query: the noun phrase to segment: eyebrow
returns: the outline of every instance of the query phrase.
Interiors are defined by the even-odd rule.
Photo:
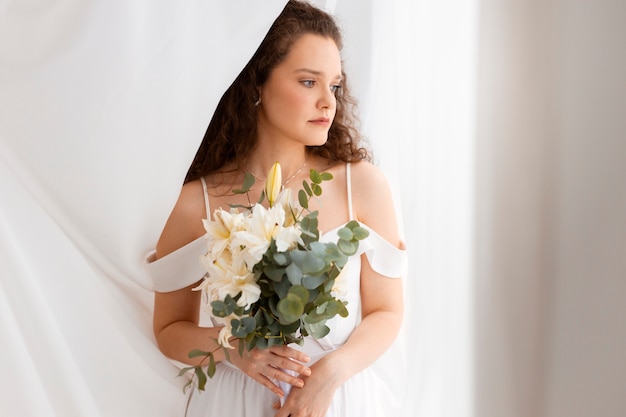
[[[296,73],[300,73],[304,72],[305,73],[309,73],[315,75],[319,75],[317,76],[324,74],[320,71],[319,71],[307,68],[301,68],[294,71]],[[343,78],[341,74],[339,75],[337,75],[333,78],[335,79],[342,82]]]

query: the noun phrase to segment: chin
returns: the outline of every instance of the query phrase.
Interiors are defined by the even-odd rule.
[[[324,138],[319,140],[311,140],[307,141],[306,146],[315,147],[319,147],[325,145],[327,142],[327,137]]]

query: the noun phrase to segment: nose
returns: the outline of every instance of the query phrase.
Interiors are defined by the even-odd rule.
[[[334,109],[336,102],[336,98],[334,92],[329,88],[323,88],[318,101],[318,107],[321,109]]]

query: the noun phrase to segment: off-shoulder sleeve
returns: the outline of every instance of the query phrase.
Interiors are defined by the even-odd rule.
[[[158,292],[169,292],[181,289],[190,285],[200,280],[204,276],[206,271],[204,270],[200,261],[200,257],[206,252],[206,237],[202,236],[177,250],[155,261],[155,251],[151,252],[146,258],[145,268],[148,275],[152,282],[154,290]]]
[[[365,253],[368,259],[370,265],[375,272],[390,278],[400,278],[406,273],[407,265],[407,255],[406,250],[400,249],[390,243],[375,231],[366,225],[362,224],[360,225],[368,230],[370,234],[367,238],[359,242],[359,254]]]

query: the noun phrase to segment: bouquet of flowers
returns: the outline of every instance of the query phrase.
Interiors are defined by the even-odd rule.
[[[228,360],[233,338],[239,339],[239,354],[243,355],[245,349],[261,348],[292,343],[302,344],[307,335],[320,339],[331,331],[325,323],[337,315],[347,317],[346,302],[339,299],[335,286],[349,257],[356,253],[360,241],[368,236],[368,231],[352,220],[338,231],[339,240],[335,243],[321,243],[316,211],[309,211],[309,201],[322,194],[321,182],[333,179],[332,174],[310,170],[310,182],[303,181],[303,187],[298,193],[298,203],[292,202],[289,189],[282,190],[281,169],[277,161],[269,172],[260,200],[251,206],[232,205],[230,211],[216,209],[212,218],[203,221],[208,237],[207,253],[200,258],[207,272],[203,281],[196,289],[202,291],[203,304],[215,323],[222,326],[217,342],[224,350]],[[199,390],[203,390],[208,379],[214,375],[216,367],[213,352],[194,350],[189,353],[189,357],[205,357],[201,365],[184,368],[180,376],[193,369]],[[237,194],[248,193],[254,183],[254,176],[247,173],[241,189],[232,191]],[[266,198],[269,204],[269,209],[261,204]],[[192,378],[186,387],[194,384]]]

